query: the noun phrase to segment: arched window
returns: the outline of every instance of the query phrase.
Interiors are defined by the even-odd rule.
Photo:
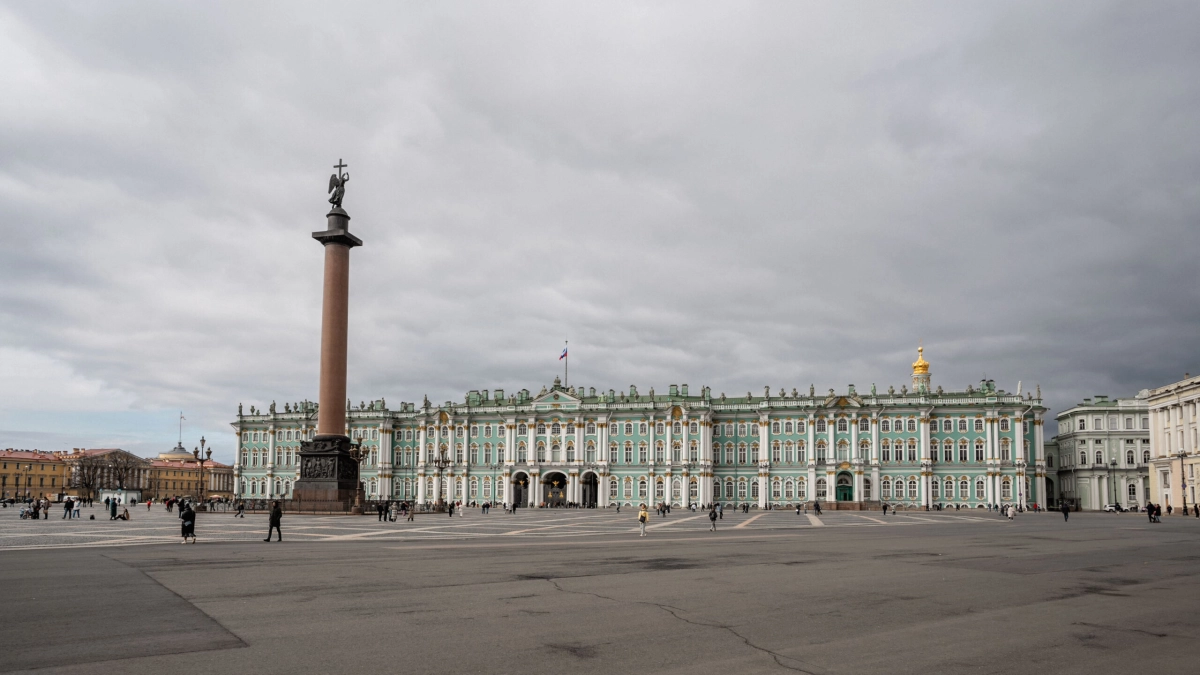
[[[823,439],[817,442],[816,453],[816,458],[818,462],[823,462],[826,460],[827,452],[827,446],[826,441]]]
[[[793,433],[793,423],[790,421],[784,423],[784,433],[789,434]]]
[[[954,498],[954,483],[953,478],[947,477],[944,482],[944,491],[943,498],[949,500]]]
[[[1128,500],[1132,502],[1136,502],[1137,498],[1136,485],[1132,483],[1127,485],[1127,496]]]
[[[672,500],[678,501],[681,497],[681,482],[676,478],[672,483]]]
[[[792,500],[795,494],[794,483],[790,478],[784,483],[783,494],[784,499],[788,500]]]
[[[539,442],[536,447],[536,458],[537,462],[546,462],[546,449],[543,443]]]
[[[1145,463],[1149,463],[1150,461],[1150,451],[1148,450],[1144,450],[1142,454],[1142,462]]]
[[[860,457],[863,458],[869,457],[870,453],[870,440],[866,439],[860,440]]]
[[[1005,477],[1001,483],[1001,500],[1012,500],[1012,484],[1009,478]]]
[[[870,419],[866,417],[863,417],[858,420],[859,433],[870,431]]]
[[[844,461],[848,460],[848,449],[849,445],[845,439],[838,440],[837,449],[837,457],[838,461]]]
[[[759,499],[759,481],[753,481],[750,486],[751,490],[751,499],[755,500]]]
[[[624,445],[624,464],[633,464],[633,445],[632,441],[626,441]]]
[[[672,462],[678,462],[682,461],[681,452],[682,454],[682,444],[680,440],[675,440],[672,444]]]
[[[546,427],[544,423],[539,423],[536,427],[536,434],[540,436],[546,434]]]
[[[761,461],[763,457],[760,453],[759,443],[753,441],[750,446],[750,462],[755,463]]]
[[[596,462],[596,447],[594,441],[588,441],[585,452],[585,460],[588,462]]]
[[[892,499],[892,483],[889,477],[884,477],[881,482],[881,496],[883,500]]]
[[[737,460],[739,464],[747,464],[747,447],[745,443],[741,443],[738,447],[738,460]]]
[[[638,448],[638,452],[639,458],[638,460],[640,464],[646,464],[649,462],[648,453],[648,448],[647,443],[643,441],[639,444]]]
[[[627,477],[624,483],[624,498],[628,499],[632,497],[633,487],[632,479]],[[642,484],[644,487],[644,480]]]
[[[518,425],[517,431],[518,435],[522,436],[527,435],[528,431],[526,424],[523,423]]]
[[[739,499],[745,499],[747,495],[746,490],[746,483],[744,479],[737,482],[738,495],[737,495]]]
[[[891,421],[887,418],[883,418],[880,423],[880,428],[881,432],[887,433],[891,433]]]
[[[777,434],[781,433],[781,426],[779,422],[773,422],[771,426],[771,434]]]
[[[1005,461],[1009,461],[1011,458],[1011,444],[1010,439],[1005,438],[1000,441],[1001,451],[1001,460]]]
[[[673,434],[678,435],[682,435],[682,423],[677,421],[672,424],[673,430]]]
[[[698,461],[698,441],[692,439],[689,443],[689,457],[690,461],[694,462]]]
[[[613,464],[617,463],[618,459],[618,444],[615,442],[611,442],[609,448],[609,462]]]
[[[525,464],[528,460],[528,456],[526,444],[522,441],[518,446],[517,457],[517,461]]]
[[[918,482],[914,479],[910,479],[908,482],[908,497],[910,500],[914,500],[918,499]]]
[[[609,481],[609,498],[614,499],[618,498],[618,482],[614,479]]]
[[[638,498],[646,498],[648,494],[648,485],[646,479],[641,479],[638,483]]]
[[[689,434],[695,434],[699,433],[699,426],[697,422],[694,421],[689,423]]]
[[[1134,451],[1130,450],[1126,452],[1126,464],[1131,467],[1134,463]]]
[[[658,500],[662,500],[664,497],[664,482],[660,479],[655,482],[655,498]]]
[[[807,463],[806,442],[802,440],[797,442],[797,462],[802,463]]]
[[[827,430],[827,424],[825,418],[819,418],[816,422],[816,433],[825,433]]]
[[[695,501],[698,497],[698,483],[696,479],[692,478],[689,483],[689,497],[691,501]]]
[[[1103,456],[1103,451],[1095,451],[1095,464],[1100,465],[1104,463]]]
[[[827,497],[827,483],[825,478],[818,478],[816,484],[816,499],[823,502]]]
[[[471,478],[469,488],[469,498],[474,499],[478,497],[478,480],[475,478]]]
[[[1000,419],[1000,432],[1009,432],[1011,427],[1010,419],[1006,417]]]
[[[657,440],[655,443],[655,461],[662,464],[665,460],[664,449],[664,444],[662,440]]]
[[[975,442],[975,461],[979,462],[984,461],[984,453],[985,445],[984,440],[978,439]]]
[[[847,419],[843,417],[837,420],[837,432],[844,433],[848,431],[848,426]]]
[[[782,498],[782,482],[777,478],[772,481],[771,497],[777,500]]]
[[[778,464],[782,462],[782,456],[781,443],[778,441],[774,441],[772,444],[772,453],[771,462]]]
[[[655,434],[660,436],[665,434],[665,428],[663,422],[657,422],[655,425]]]
[[[797,498],[800,500],[807,500],[807,491],[806,482],[803,478],[797,481]]]
[[[562,431],[561,425],[557,422],[554,422],[551,426],[551,435],[561,435]],[[543,429],[539,428],[539,433],[543,433]]]
[[[908,441],[908,461],[911,463],[915,463],[917,460],[917,443],[916,439],[911,439],[911,437]]]
[[[588,422],[585,427],[585,435],[592,435],[596,433],[596,427],[594,423]]]
[[[976,417],[973,427],[975,432],[983,432],[984,428],[984,424],[982,419]]]
[[[977,479],[975,485],[975,496],[976,500],[984,500],[986,497],[986,493],[985,484],[983,479]]]
[[[735,491],[734,484],[732,479],[726,479],[725,486],[725,498],[729,499],[733,499],[735,496]]]
[[[568,442],[566,450],[566,462],[574,462],[576,458],[575,453],[575,449],[573,443]]]
[[[889,439],[886,438],[881,440],[881,462],[891,462],[891,443]]]
[[[931,497],[935,500],[940,499],[940,482],[935,477],[931,482]]]
[[[624,435],[630,436],[633,435],[633,423],[626,423],[624,426]]]

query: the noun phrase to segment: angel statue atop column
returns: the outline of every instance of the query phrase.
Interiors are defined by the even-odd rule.
[[[341,208],[345,190],[345,185],[349,179],[349,174],[341,170],[347,167],[339,158],[339,164],[333,167],[339,171],[331,175],[328,190],[331,194],[329,201],[335,208]]]

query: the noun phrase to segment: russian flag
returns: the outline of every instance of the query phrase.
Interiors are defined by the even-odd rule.
[[[561,354],[558,360],[562,360],[568,357],[568,350],[565,346],[564,349]]]

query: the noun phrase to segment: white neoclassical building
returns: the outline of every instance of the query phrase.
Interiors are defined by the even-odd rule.
[[[990,379],[955,391],[930,386],[930,365],[920,352],[909,382],[898,388],[819,392],[764,388],[760,395],[717,396],[706,386],[690,393],[687,385],[671,385],[665,393],[607,390],[565,385],[558,380],[535,395],[529,392],[469,391],[462,402],[403,404],[390,410],[383,399],[348,407],[346,433],[365,449],[360,473],[369,497],[376,499],[515,503],[526,506],[576,504],[600,506],[666,502],[676,505],[723,503],[782,506],[819,501],[827,508],[864,509],[889,504],[911,507],[982,507],[987,504],[1046,503],[1042,420],[1045,410],[1039,396],[1002,391]],[[298,475],[300,443],[315,433],[316,404],[304,402],[240,414],[232,424],[238,440],[234,493],[243,498],[288,497]]]
[[[1147,392],[1143,391],[1135,397],[1112,399],[1103,395],[1088,399],[1056,415],[1057,435],[1046,444],[1047,472],[1053,477],[1048,479],[1048,506],[1056,506],[1062,501],[1085,510],[1099,510],[1110,504],[1118,504],[1125,508],[1145,504],[1149,494],[1149,470],[1151,455]]]
[[[1196,474],[1200,472],[1200,439],[1198,435],[1198,406],[1200,402],[1200,377],[1187,376],[1182,380],[1150,391],[1148,398],[1152,474],[1150,499],[1165,509],[1170,504],[1176,514],[1182,513],[1184,507],[1193,508],[1197,503]]]

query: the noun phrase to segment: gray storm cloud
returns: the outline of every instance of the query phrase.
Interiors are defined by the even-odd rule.
[[[570,338],[572,382],[604,389],[688,382],[722,391],[902,384],[921,340],[938,384],[959,388],[986,375],[1008,389],[1040,383],[1050,405],[1059,409],[1095,392],[1126,396],[1200,369],[1195,353],[1200,304],[1193,269],[1200,248],[1197,127],[1200,8],[1191,3],[781,5],[777,3],[433,4],[7,3],[0,10],[0,207],[0,377],[0,446],[120,436],[156,414],[167,421],[145,450],[170,447],[178,408],[231,451],[227,423],[238,405],[316,398],[321,249],[308,235],[323,224],[325,181],[339,157],[351,164],[345,206],[365,244],[353,257],[350,386],[353,399],[459,400],[468,388],[538,389],[559,373],[558,351]]]

